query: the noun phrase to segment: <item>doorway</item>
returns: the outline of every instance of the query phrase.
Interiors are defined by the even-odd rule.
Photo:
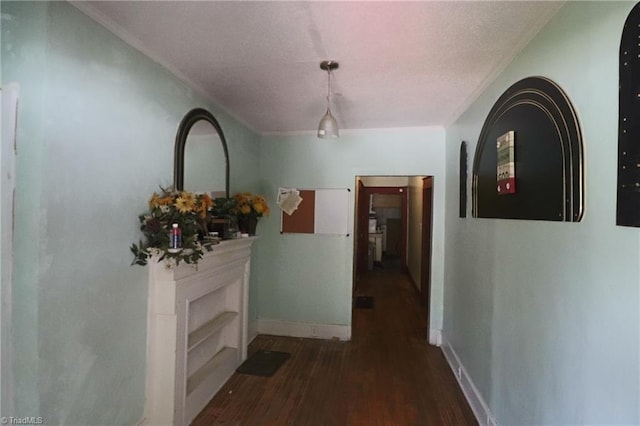
[[[356,302],[368,292],[375,292],[382,295],[391,295],[390,288],[400,281],[407,281],[412,300],[406,303],[418,303],[423,313],[420,328],[427,327],[423,334],[426,339],[429,328],[428,323],[429,313],[431,264],[433,191],[433,176],[357,176],[356,181],[355,226],[353,287],[354,309],[358,309]],[[385,305],[373,303],[374,308]],[[371,289],[372,281],[378,290]],[[382,292],[380,286],[386,287]]]
[[[356,278],[375,268],[384,268],[383,259],[392,257],[398,261],[401,269],[406,272],[407,248],[406,244],[407,230],[407,186],[366,186],[359,180],[358,185],[357,229],[356,256]]]

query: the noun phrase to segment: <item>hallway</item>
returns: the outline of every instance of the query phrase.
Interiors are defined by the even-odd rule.
[[[418,295],[406,276],[393,267],[369,271],[360,284],[358,293],[374,296],[374,309],[353,309],[352,342],[329,341],[260,335],[251,343],[249,354],[259,349],[282,351],[291,353],[291,357],[271,378],[235,374],[195,420],[192,425],[348,425],[473,425],[477,423],[439,348],[430,346],[425,342],[426,324],[424,310],[418,302]]]

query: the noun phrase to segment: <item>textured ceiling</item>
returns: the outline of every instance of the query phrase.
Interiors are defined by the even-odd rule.
[[[168,68],[234,116],[260,133],[309,131],[315,129],[326,108],[327,74],[318,67],[323,59],[338,60],[341,67],[333,73],[332,109],[341,129],[352,129],[447,125],[457,117],[515,56],[561,6],[562,2],[491,1],[421,2],[330,2],[221,1],[199,2],[175,1],[71,2],[125,40]]]

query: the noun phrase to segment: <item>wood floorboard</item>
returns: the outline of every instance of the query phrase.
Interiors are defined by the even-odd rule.
[[[193,422],[193,426],[226,425],[286,425],[335,426],[473,425],[477,423],[440,349],[426,344],[426,311],[419,303],[418,295],[408,278],[396,270],[374,270],[360,279],[357,294],[375,297],[374,309],[354,309],[352,323],[352,340],[347,342],[260,335],[250,344],[249,355],[260,349],[288,352],[292,355],[272,377],[261,377],[235,373]]]

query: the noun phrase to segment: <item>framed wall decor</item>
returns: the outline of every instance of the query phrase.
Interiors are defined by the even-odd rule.
[[[497,138],[497,143],[496,147],[497,151],[497,191],[499,195],[515,194],[516,190],[515,173],[515,131],[509,131]]]
[[[462,141],[460,147],[459,183],[460,187],[459,192],[459,218],[466,218],[467,206],[467,177],[468,173],[467,168],[468,168],[467,151],[467,143],[464,141]]]
[[[473,162],[472,193],[472,211],[474,217],[558,221],[580,221],[583,215],[584,203],[584,189],[583,142],[577,115],[567,95],[554,81],[543,77],[529,77],[515,83],[502,94],[491,109],[481,131]]]
[[[617,189],[616,224],[622,226],[640,227],[640,146],[638,142],[640,135],[640,109],[638,105],[640,82],[640,46],[638,42],[640,38],[640,4],[636,4],[628,16],[623,28],[619,56],[619,113],[618,136]]]

